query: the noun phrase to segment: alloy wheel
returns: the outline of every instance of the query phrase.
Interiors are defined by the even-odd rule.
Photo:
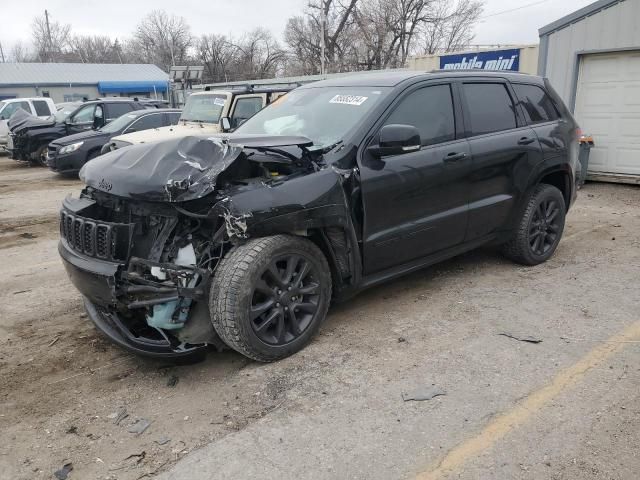
[[[544,199],[538,205],[533,215],[529,226],[528,239],[531,250],[534,254],[541,256],[548,252],[556,243],[561,226],[560,221],[560,211],[561,205],[554,199]]]
[[[280,346],[289,343],[299,337],[311,323],[319,308],[320,284],[312,262],[303,256],[296,254],[290,254],[279,257],[271,262],[260,276],[254,287],[251,303],[250,312],[251,327],[260,340],[270,345]]]

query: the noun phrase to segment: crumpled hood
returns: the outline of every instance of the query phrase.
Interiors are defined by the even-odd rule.
[[[117,196],[148,201],[181,202],[204,197],[215,190],[217,177],[243,154],[243,145],[260,146],[278,146],[295,145],[308,146],[313,143],[305,137],[267,136],[190,136],[154,143],[135,145],[110,152],[100,156],[87,163],[80,171],[80,177],[88,186]]]
[[[190,135],[210,135],[220,133],[219,124],[197,123],[188,123],[186,124],[180,123],[177,125],[169,126],[146,130],[117,136],[112,138],[113,141],[120,141],[127,142],[131,144],[149,143],[173,139]]]
[[[39,128],[52,126],[56,124],[55,117],[52,116],[46,119],[42,119],[38,117],[34,116],[22,109],[18,109],[11,117],[8,122],[8,127],[11,132],[16,133],[29,128]]]

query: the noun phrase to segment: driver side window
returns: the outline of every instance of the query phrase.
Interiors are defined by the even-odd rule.
[[[455,122],[451,89],[449,85],[435,85],[421,88],[411,93],[401,100],[384,124],[403,124],[415,126],[420,133],[421,143],[424,146],[455,140]]]
[[[81,109],[73,116],[72,123],[92,123],[94,119],[95,104],[87,105]]]
[[[231,117],[231,128],[236,128],[244,122],[262,109],[262,103],[263,101],[261,97],[250,97],[246,98],[239,98],[237,99],[234,111]]]

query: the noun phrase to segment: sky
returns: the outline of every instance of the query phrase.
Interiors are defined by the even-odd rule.
[[[163,9],[170,13],[185,17],[194,34],[214,33],[236,35],[260,26],[270,29],[277,37],[281,39],[287,18],[301,12],[309,0],[108,0],[46,0],[0,0],[0,11],[3,19],[0,31],[0,42],[6,54],[16,41],[30,42],[30,27],[33,17],[42,14],[46,5],[52,20],[71,24],[73,33],[106,35],[122,38],[129,36],[140,19],[153,9]],[[539,42],[537,29],[590,3],[594,0],[486,0],[485,9],[475,29],[474,44],[526,44]]]

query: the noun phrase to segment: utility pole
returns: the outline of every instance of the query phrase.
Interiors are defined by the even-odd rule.
[[[325,49],[326,20],[325,7],[325,0],[321,0],[321,40],[320,38],[321,46],[320,44],[321,51],[321,66],[320,71],[321,75],[325,75],[325,64],[326,60]]]
[[[48,12],[45,8],[45,17],[48,40],[49,48],[49,53],[50,57],[49,58],[49,62],[53,61],[52,55],[53,49],[51,33],[50,28],[49,17]]]
[[[2,60],[2,63],[5,63],[5,58],[1,42],[0,43],[0,56]]]

